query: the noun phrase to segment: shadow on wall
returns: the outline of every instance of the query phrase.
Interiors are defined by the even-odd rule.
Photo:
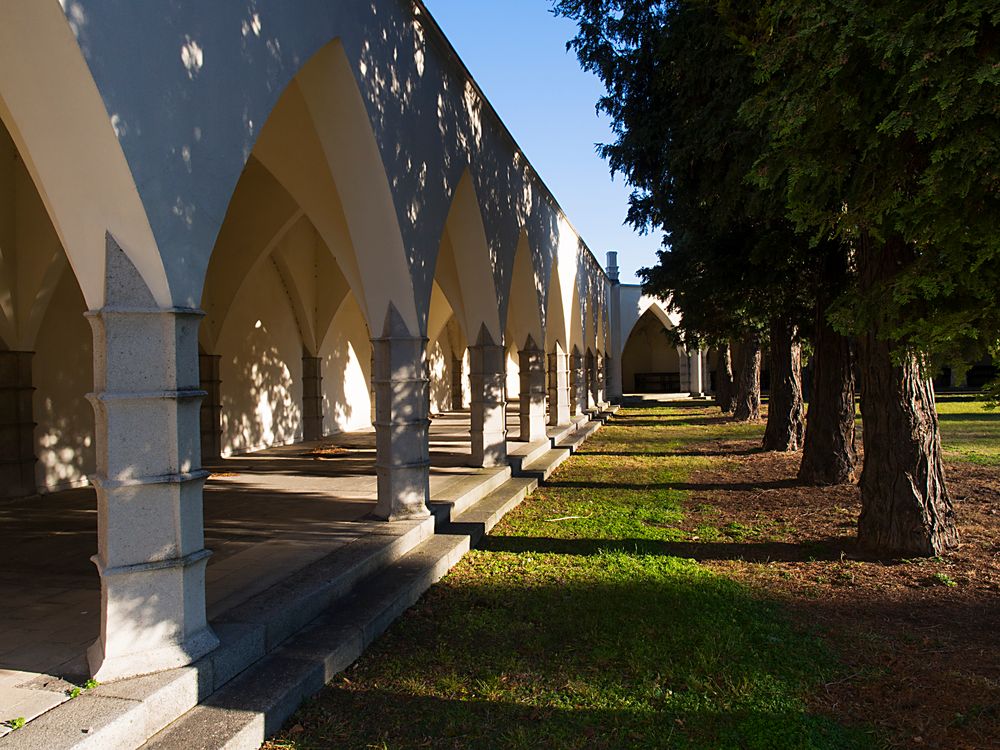
[[[259,319],[240,343],[238,352],[234,352],[232,346],[221,345],[222,359],[220,367],[223,441],[223,455],[241,453],[273,445],[286,444],[302,438],[301,391],[301,358],[289,357],[287,351],[281,351],[270,335],[268,326]]]
[[[320,348],[320,355],[322,359],[324,434],[328,434],[365,429],[371,427],[371,359],[372,351],[368,332],[360,309],[353,294],[349,294],[335,315]]]
[[[36,481],[40,491],[54,491],[87,484],[87,478],[95,469],[94,412],[85,395],[93,390],[92,330],[83,314],[87,307],[75,278],[68,269],[60,281],[44,319],[35,344],[36,353],[33,359],[34,411],[36,446]]]
[[[428,355],[428,369],[431,413],[437,414],[451,409],[451,375],[452,371],[451,362],[451,349],[446,339],[446,335],[441,335],[429,348]]]

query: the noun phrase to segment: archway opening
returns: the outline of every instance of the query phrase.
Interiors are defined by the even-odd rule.
[[[681,364],[680,353],[668,335],[668,328],[651,308],[642,314],[630,333],[623,351],[621,362],[623,388],[625,392],[642,393],[681,393]]]

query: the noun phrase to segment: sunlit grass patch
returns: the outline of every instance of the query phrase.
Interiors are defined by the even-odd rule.
[[[937,405],[943,445],[946,457],[950,459],[991,466],[1000,465],[1000,411],[988,409],[986,400],[978,397],[964,396],[943,396],[938,398]]]
[[[867,736],[807,711],[805,695],[839,674],[839,665],[816,638],[793,628],[775,604],[760,599],[747,588],[690,560],[666,554],[670,543],[691,537],[677,527],[684,519],[691,473],[726,458],[697,454],[703,441],[757,436],[762,427],[699,422],[711,410],[687,406],[628,410],[600,431],[543,486],[498,525],[480,548],[471,552],[351,669],[292,719],[303,731],[281,736],[282,747],[491,748],[868,748]],[[768,528],[707,522],[697,529],[703,541],[766,538]]]

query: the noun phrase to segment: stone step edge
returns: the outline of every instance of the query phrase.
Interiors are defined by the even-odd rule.
[[[547,436],[519,447],[513,451],[508,453],[507,459],[512,471],[514,475],[518,474],[522,467],[532,463],[552,447],[550,439]]]
[[[516,478],[490,493],[431,538],[392,565],[366,579],[367,584],[333,606],[334,611],[324,615],[254,667],[142,745],[144,750],[254,750],[279,728],[304,700],[317,692],[352,663],[401,614],[415,603],[426,590],[443,577],[504,515],[519,504],[538,484],[536,479]]]
[[[551,448],[533,462],[524,467],[518,472],[517,476],[522,477],[532,477],[542,481],[547,480],[559,465],[571,455],[569,448],[563,447],[558,448]]]
[[[480,482],[471,488],[463,492],[456,498],[447,500],[431,498],[430,505],[432,511],[438,519],[439,525],[442,518],[449,518],[462,512],[476,503],[492,491],[500,487],[514,475],[509,465],[495,472],[484,482]]]

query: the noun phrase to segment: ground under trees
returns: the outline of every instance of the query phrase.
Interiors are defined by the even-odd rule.
[[[810,487],[797,480],[798,455],[760,451],[763,424],[735,424],[706,401],[625,409],[471,553],[380,639],[363,658],[297,714],[267,748],[364,747],[387,748],[758,748],[997,747],[1000,735],[1000,658],[995,645],[1000,622],[1000,417],[969,397],[944,397],[938,402],[952,497],[961,510],[962,547],[945,557],[914,560],[874,560],[859,552],[855,531],[860,504],[857,486]]]

